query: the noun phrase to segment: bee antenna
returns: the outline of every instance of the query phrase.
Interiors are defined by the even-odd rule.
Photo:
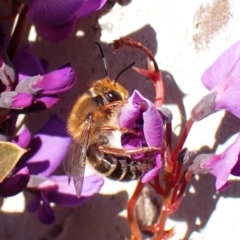
[[[132,63],[128,66],[119,72],[117,76],[114,81],[114,83],[116,83],[118,79],[121,75],[123,73],[130,68],[136,63],[134,62]]]
[[[101,53],[101,56],[103,61],[105,72],[106,78],[108,75],[108,67],[106,59],[104,55],[103,50],[100,44],[98,43],[100,42],[95,41],[95,42],[99,48]]]

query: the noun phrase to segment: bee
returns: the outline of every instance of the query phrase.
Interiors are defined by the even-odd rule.
[[[126,104],[129,94],[125,88],[116,81],[122,73],[133,66],[134,62],[119,73],[115,80],[111,80],[108,76],[107,64],[100,44],[96,42],[101,52],[102,58],[104,63],[106,76],[103,78],[94,82],[88,91],[82,94],[77,100],[72,109],[67,121],[67,129],[69,134],[72,138],[72,141],[67,158],[64,162],[64,169],[69,178],[69,184],[72,177],[75,187],[77,196],[80,197],[83,183],[86,160],[99,172],[109,178],[120,181],[127,181],[139,179],[148,171],[153,168],[153,161],[148,159],[139,161],[134,160],[131,156],[135,154],[139,154],[159,150],[158,148],[150,147],[146,147],[130,150],[122,149],[121,140],[124,133],[135,134],[134,130],[121,128],[118,123],[118,119],[121,112],[121,108]]]

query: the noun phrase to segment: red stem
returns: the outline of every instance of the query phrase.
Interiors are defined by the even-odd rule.
[[[166,124],[166,144],[167,142],[166,146],[169,152],[173,151],[172,150],[172,123],[170,122]]]
[[[28,6],[24,5],[24,6],[21,12],[20,12],[18,20],[13,33],[10,39],[10,41],[7,50],[8,55],[11,60],[12,60],[22,39],[24,35],[25,34],[23,34],[27,26],[28,20],[26,16],[26,15],[28,11]]]
[[[186,126],[174,151],[170,157],[170,151],[166,151],[166,163],[164,180],[166,185],[165,190],[163,197],[161,213],[157,224],[158,230],[155,237],[153,239],[157,240],[158,239],[163,239],[166,235],[165,227],[166,221],[170,214],[177,209],[180,203],[175,202],[178,200],[180,201],[180,198],[183,194],[186,188],[187,184],[191,177],[186,178],[184,173],[182,171],[182,165],[178,162],[177,157],[179,152],[182,148],[190,130],[194,122],[191,118],[190,118],[186,125]],[[168,136],[167,145],[168,145],[171,138]],[[172,135],[168,131],[168,135]],[[180,192],[178,193],[179,188],[180,188]],[[169,164],[173,167],[169,166]]]
[[[138,240],[142,239],[141,231],[140,230],[137,222],[135,216],[135,207],[137,200],[141,193],[144,186],[144,184],[139,181],[137,186],[133,194],[128,203],[127,209],[128,215],[128,220],[131,232],[132,233],[131,240]]]
[[[190,180],[192,176],[192,172],[188,171],[185,174],[184,172],[183,178],[184,178],[181,182],[181,186],[178,194],[175,196],[173,200],[174,202],[179,200],[179,198],[181,198],[184,193],[188,183]]]
[[[154,188],[157,193],[163,196],[165,193],[165,192],[161,185],[159,181],[159,176],[157,175],[154,179]]]
[[[159,71],[154,70],[156,71],[154,72],[159,74],[159,78],[154,81],[155,91],[156,96],[155,103],[155,107],[161,107],[163,103],[164,97],[164,88],[162,78],[162,72],[158,70]]]
[[[7,16],[0,16],[0,20],[1,22],[14,20],[15,16],[16,18],[16,13],[13,13]]]
[[[173,158],[176,158],[179,152],[182,148],[190,131],[192,126],[194,122],[194,121],[191,117],[188,121],[184,130],[176,147],[172,155],[175,157]]]
[[[150,50],[140,43],[135,41],[136,40],[126,37],[121,37],[120,39],[116,40],[114,40],[113,46],[116,51],[124,46],[129,46],[135,48],[137,48],[141,50],[146,53],[146,54],[150,59],[153,63],[154,65],[155,71],[159,71],[158,65],[153,55]]]

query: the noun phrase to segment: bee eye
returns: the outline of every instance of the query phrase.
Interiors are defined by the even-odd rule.
[[[112,90],[113,91],[110,91],[104,95],[109,102],[118,101],[119,100],[123,100],[121,95],[116,91]]]

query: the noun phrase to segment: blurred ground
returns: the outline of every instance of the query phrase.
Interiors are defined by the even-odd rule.
[[[34,26],[29,26],[23,43],[33,42],[33,51],[41,58],[46,58],[51,64],[52,69],[70,61],[78,73],[78,82],[71,91],[62,95],[62,102],[47,112],[41,113],[41,121],[35,123],[39,117],[38,113],[28,117],[26,123],[34,131],[40,128],[53,112],[65,120],[76,97],[86,90],[93,81],[103,76],[104,72],[98,49],[93,41],[97,40],[101,43],[108,61],[110,77],[115,77],[125,66],[135,60],[138,67],[146,67],[146,57],[137,50],[126,48],[113,55],[110,43],[121,36],[129,36],[146,45],[155,55],[160,68],[164,70],[166,99],[164,104],[173,111],[174,141],[176,143],[178,136],[190,114],[191,109],[198,100],[207,93],[200,81],[203,71],[226,49],[240,39],[240,2],[231,0],[194,0],[171,0],[167,1],[151,0],[147,1],[141,0],[109,0],[105,7],[100,11],[78,22],[74,35],[65,41],[55,45],[44,40],[34,32]],[[21,195],[5,200],[0,213],[0,239],[25,240],[62,240],[69,239],[94,240],[121,240],[130,235],[124,211],[128,198],[132,193],[135,183],[120,184],[107,180],[100,194],[95,196],[89,201],[74,209],[55,208],[57,222],[51,226],[43,226],[38,220],[36,215],[27,212],[23,212],[27,196]],[[237,180],[233,179],[230,188],[222,193],[216,194],[214,187],[214,178],[210,176],[202,176],[193,180],[180,208],[170,219],[167,224],[169,228],[175,226],[176,234],[173,239],[197,240],[226,239],[239,240],[239,227],[240,217],[239,198],[240,186]],[[207,152],[219,151],[223,149],[227,139],[239,131],[239,120],[222,111],[194,125],[186,144],[190,150],[197,150],[201,149]],[[129,69],[121,78],[121,82],[131,93],[135,88],[152,100],[154,99],[154,89],[150,81]]]

